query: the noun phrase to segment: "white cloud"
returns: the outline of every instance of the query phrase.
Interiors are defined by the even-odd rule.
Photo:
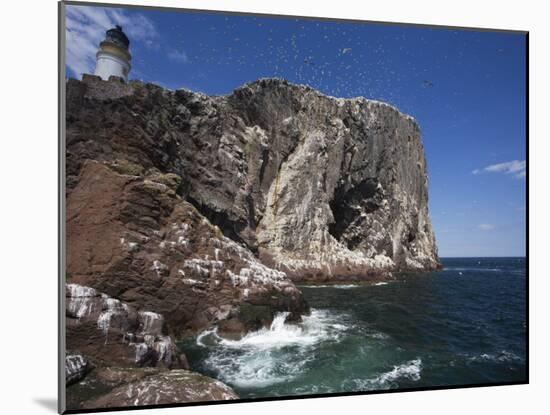
[[[159,35],[152,21],[146,17],[140,14],[133,14],[130,16],[120,9],[110,9],[114,18],[124,29],[129,38],[134,40],[143,41],[146,45],[150,45],[153,41],[159,37]]]
[[[496,226],[492,224],[481,224],[477,226],[479,229],[484,231],[488,231],[496,229]]]
[[[526,170],[522,170],[524,171],[521,171],[515,175],[518,178],[525,178],[526,176]]]
[[[512,160],[514,161],[506,162],[502,163],[488,166],[484,170],[491,172],[496,172],[513,173],[517,174],[525,171],[526,165],[525,159],[521,161],[517,160]]]
[[[182,50],[175,50],[175,49],[168,52],[167,56],[171,59],[177,62],[186,63],[189,61],[187,54]]]
[[[526,178],[526,160],[512,160],[514,161],[505,162],[488,166],[482,169],[477,169],[472,171],[472,174],[478,174],[486,172],[493,173],[499,173],[508,174],[512,175],[517,178]]]
[[[81,6],[67,5],[66,10],[66,63],[75,76],[79,77],[84,73],[93,73],[95,66],[95,56],[99,44],[105,35],[105,31],[117,25],[121,25],[131,41],[143,42],[146,46],[158,43],[153,41],[159,37],[158,33],[152,21],[140,14],[132,14],[120,9],[89,6]]]

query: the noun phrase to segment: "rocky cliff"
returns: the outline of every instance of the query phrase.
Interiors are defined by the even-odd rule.
[[[67,274],[70,282],[90,287],[141,310],[149,311],[165,315],[167,334],[180,338],[186,333],[195,333],[217,323],[221,330],[230,330],[239,334],[269,324],[276,311],[290,311],[295,319],[308,308],[301,293],[283,272],[266,267],[245,248],[225,236],[190,204],[182,199],[176,192],[180,178],[173,174],[162,174],[155,170],[138,174],[139,165],[131,166],[120,161],[105,164],[92,160],[86,160],[81,167],[75,186],[70,190],[67,199]]]
[[[138,310],[126,303],[91,288],[72,283],[66,285],[66,346],[65,373],[67,389],[67,409],[90,409],[120,407],[138,405],[170,404],[187,402],[234,399],[239,398],[230,387],[216,380],[190,371],[186,356],[178,350],[173,338],[169,335],[165,317],[161,314],[145,310]]]
[[[176,174],[181,180],[173,192],[191,205],[226,237],[244,246],[264,264],[284,272],[294,280],[327,280],[369,278],[389,271],[435,269],[439,262],[427,206],[428,194],[426,164],[419,128],[414,120],[387,104],[362,98],[340,99],[326,96],[308,87],[295,85],[276,79],[263,79],[239,88],[229,95],[211,97],[185,90],[172,91],[139,82],[122,83],[115,81],[104,82],[87,76],[83,82],[72,80],[68,82],[67,167],[69,193],[77,186],[86,160],[90,159],[127,169],[126,173],[137,176],[148,170]],[[127,212],[129,219],[136,212]]]
[[[260,80],[237,89],[231,95],[210,97],[185,90],[172,91],[140,82],[103,81],[91,75],[67,82],[66,164],[67,308],[67,382],[92,400],[84,402],[76,391],[69,397],[76,408],[127,405],[143,387],[149,391],[140,403],[236,398],[235,392],[213,380],[189,371],[185,354],[176,345],[177,340],[215,325],[221,336],[241,336],[247,332],[270,324],[276,312],[289,312],[287,321],[298,320],[309,308],[294,281],[330,282],[384,278],[394,271],[429,270],[438,267],[437,251],[428,213],[426,164],[419,129],[414,120],[386,104],[362,99],[339,99],[322,95],[315,90],[276,79]],[[209,384],[203,395],[195,393],[199,384]]]

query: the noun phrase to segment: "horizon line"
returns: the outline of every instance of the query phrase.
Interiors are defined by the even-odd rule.
[[[527,255],[511,255],[505,256],[507,255],[502,255],[500,256],[440,256],[440,259],[449,258],[527,258]]]

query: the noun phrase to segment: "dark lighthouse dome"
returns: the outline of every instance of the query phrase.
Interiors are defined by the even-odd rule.
[[[128,48],[130,43],[128,38],[124,33],[119,25],[106,31],[106,37],[99,45],[96,55],[96,67],[94,74],[104,80],[108,80],[113,76],[121,79],[126,82],[128,78],[128,74],[131,68],[130,62],[131,60],[131,55]]]
[[[129,49],[129,43],[130,43],[128,38],[122,30],[122,26],[116,25],[115,28],[110,29],[106,31],[106,37],[104,41],[113,43],[125,49]]]

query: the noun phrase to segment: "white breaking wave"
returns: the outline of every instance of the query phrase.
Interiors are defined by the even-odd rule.
[[[294,324],[286,324],[285,322],[289,312],[278,313],[274,318],[270,328],[263,328],[259,330],[248,334],[239,340],[231,340],[222,338],[218,336],[219,344],[231,348],[241,349],[244,347],[252,347],[265,349],[295,345],[300,346],[306,346],[315,344],[327,339],[337,340],[346,329],[345,325],[338,323],[337,318],[330,316],[329,312],[322,310],[312,310],[310,316],[302,316],[302,322]]]
[[[346,289],[350,289],[357,288],[366,287],[370,285],[375,286],[380,286],[389,284],[390,281],[383,281],[372,284],[341,284],[319,285],[302,285],[299,287],[308,288],[325,288]]]
[[[398,366],[394,366],[393,370],[387,372],[380,375],[376,378],[377,382],[383,385],[388,383],[393,382],[401,378],[406,378],[411,380],[416,381],[420,380],[420,375],[422,368],[422,363],[421,359],[416,359],[408,362],[404,364]]]
[[[383,340],[389,339],[390,337],[389,335],[379,332],[370,332],[372,333],[367,333],[366,336],[374,339]]]
[[[312,310],[311,315],[302,317],[302,322],[298,324],[289,324],[285,323],[288,313],[278,313],[269,328],[264,328],[248,334],[239,340],[231,340],[220,337],[215,329],[208,330],[200,334],[196,341],[199,346],[206,347],[213,342],[212,350],[205,363],[208,368],[216,372],[220,379],[232,385],[240,387],[261,387],[287,381],[301,374],[305,365],[313,359],[311,348],[322,342],[338,342],[348,327],[341,322],[339,318],[323,310]]]
[[[511,352],[504,350],[499,353],[491,353],[489,354],[485,353],[475,356],[469,357],[468,360],[475,362],[483,361],[498,362],[503,362],[524,361],[521,357]]]
[[[214,336],[219,338],[219,336],[217,336],[217,327],[211,329],[205,330],[198,335],[196,339],[196,344],[202,347],[208,347],[208,345],[204,343],[204,341],[203,340],[211,336]]]
[[[355,288],[362,287],[362,285],[354,284],[333,284],[329,285],[303,285],[299,287],[310,288],[326,288],[345,289],[350,289]]]
[[[504,270],[496,268],[491,268],[471,267],[446,267],[442,270],[445,271],[462,271],[483,272],[485,271],[490,272],[499,272]]]
[[[404,379],[412,381],[418,381],[421,379],[422,363],[422,359],[418,358],[407,362],[400,365],[394,366],[392,370],[383,373],[373,378],[367,379],[356,379],[352,380],[354,386],[358,391],[380,389],[387,389],[398,386],[398,381]]]

